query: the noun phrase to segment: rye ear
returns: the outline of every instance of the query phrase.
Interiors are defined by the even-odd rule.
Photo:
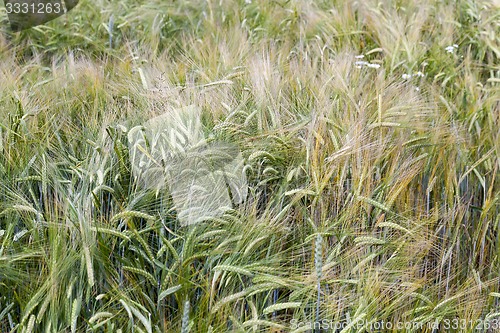
[[[15,31],[19,31],[33,27],[47,22],[65,14],[65,13],[73,8],[78,4],[79,0],[4,0],[12,30]]]

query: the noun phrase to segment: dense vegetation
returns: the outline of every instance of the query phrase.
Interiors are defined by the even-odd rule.
[[[7,15],[2,7],[0,45],[0,332],[307,332],[315,322],[351,322],[342,332],[371,331],[370,322],[441,323],[433,332],[447,332],[446,323],[455,318],[472,324],[500,317],[500,7],[489,0],[357,1],[167,0],[83,0],[72,12],[48,24],[15,34],[8,31]],[[205,135],[236,143],[246,160],[249,189],[247,201],[219,217],[186,227],[179,224],[169,191],[155,192],[139,188],[131,171],[127,146],[129,129],[169,110],[190,105],[201,107]],[[432,327],[407,327],[399,332],[432,332]],[[461,331],[473,331],[473,324]]]

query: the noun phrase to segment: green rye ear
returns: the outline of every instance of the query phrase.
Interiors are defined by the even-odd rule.
[[[4,0],[8,15],[12,30],[14,31],[18,31],[30,28],[47,22],[61,16],[73,8],[78,4],[79,0]]]

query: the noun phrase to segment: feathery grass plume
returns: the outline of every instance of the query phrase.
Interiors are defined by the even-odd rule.
[[[79,314],[81,308],[81,304],[82,302],[81,298],[78,298],[74,299],[71,311],[71,325],[70,325],[72,333],[76,332],[77,326],[77,322]]]
[[[33,330],[35,323],[36,316],[35,315],[31,315],[29,320],[28,323],[28,324],[25,331],[27,333],[31,333]]]
[[[112,14],[109,19],[107,27],[108,28],[109,40],[109,47],[112,48],[113,48],[113,42],[114,24],[114,15]]]
[[[185,299],[183,307],[182,320],[181,332],[184,333],[189,333],[190,329],[189,321],[190,313],[190,303],[189,299]]]

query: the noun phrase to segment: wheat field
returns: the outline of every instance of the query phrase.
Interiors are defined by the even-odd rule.
[[[0,8],[0,300],[0,332],[432,332],[497,332],[500,328],[500,8],[498,1],[476,0],[365,0],[275,0],[82,0],[76,8],[56,20],[15,34],[9,30],[5,7]],[[135,173],[129,148],[132,128],[193,105],[200,110],[195,127],[203,142],[230,142],[241,153],[245,183],[244,196],[218,215],[182,223],[175,194],[167,187],[144,187]]]

